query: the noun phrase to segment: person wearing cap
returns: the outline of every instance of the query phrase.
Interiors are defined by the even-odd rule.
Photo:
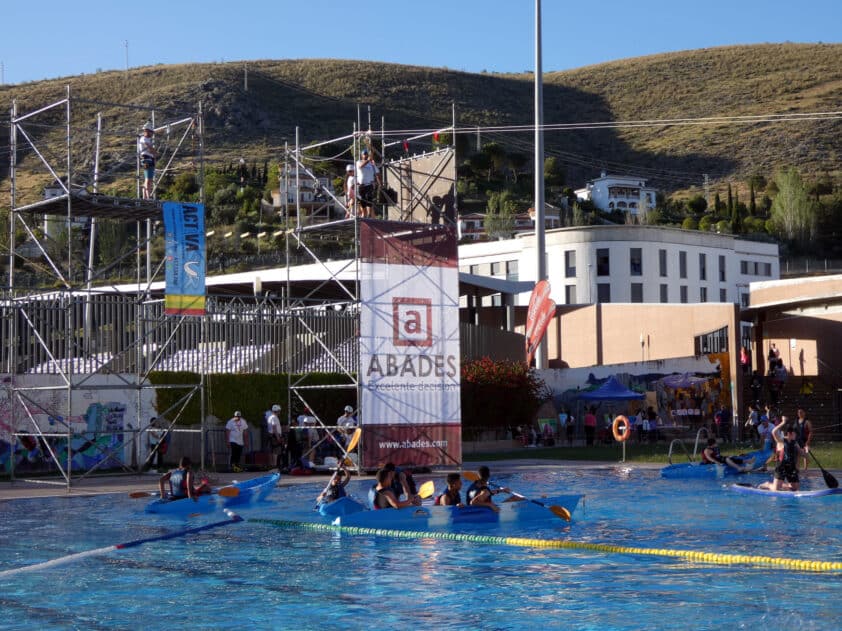
[[[344,408],[343,414],[337,419],[336,424],[340,431],[344,436],[346,446],[349,438],[353,431],[357,426],[357,420],[354,414],[354,408],[350,405],[346,405]]]
[[[278,414],[281,410],[279,405],[275,404],[271,406],[271,411],[267,419],[267,431],[270,450],[276,457],[275,462],[279,472],[282,470],[282,463],[284,448],[284,439],[280,421]]]
[[[248,444],[248,425],[245,419],[243,419],[240,410],[234,412],[233,416],[226,424],[226,439],[229,444],[230,450],[230,467],[232,472],[240,472],[243,470],[240,465],[241,456],[244,449]]]
[[[354,172],[354,165],[350,164],[346,165],[345,182],[345,189],[346,211],[345,218],[351,218],[356,216],[355,200],[356,198],[356,178]]]
[[[207,479],[203,479],[198,487],[193,486],[192,462],[189,457],[183,456],[180,461],[178,468],[163,474],[159,479],[159,485],[160,497],[164,499],[168,498],[174,500],[188,498],[197,501],[199,495],[211,493],[212,491]],[[166,491],[166,484],[169,484],[169,492]]]
[[[357,200],[359,204],[360,212],[360,217],[372,217],[376,188],[380,186],[380,177],[378,168],[369,153],[368,149],[363,148],[361,152],[361,156],[356,165]]]
[[[152,199],[153,195],[153,186],[155,166],[156,159],[158,154],[154,146],[154,129],[151,123],[146,123],[143,128],[142,134],[138,140],[138,152],[141,164],[144,172],[143,199]]]

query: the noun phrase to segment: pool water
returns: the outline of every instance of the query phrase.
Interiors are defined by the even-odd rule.
[[[839,629],[842,618],[842,572],[803,572],[772,567],[696,563],[681,559],[585,550],[549,549],[429,538],[407,539],[287,528],[250,519],[317,521],[311,502],[327,480],[279,488],[262,504],[238,511],[245,521],[185,536],[81,558],[59,565],[0,577],[0,629],[214,629],[246,626],[252,629],[407,629],[422,626],[434,629],[721,629],[768,628]],[[538,529],[484,527],[482,533],[657,548],[841,562],[839,495],[800,500],[736,494],[709,480],[660,480],[657,471],[617,467],[602,469],[545,469],[500,476],[499,481],[525,494],[587,493],[571,524],[552,518]],[[184,519],[144,514],[144,502],[120,495],[8,501],[0,505],[0,571],[224,520],[222,513]],[[361,497],[368,485],[355,479],[349,488]],[[824,482],[815,472],[804,487],[819,488]]]

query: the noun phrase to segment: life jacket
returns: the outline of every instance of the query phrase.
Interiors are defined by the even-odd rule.
[[[170,481],[172,488],[172,492],[171,494],[173,498],[181,498],[188,497],[187,484],[187,470],[179,468],[171,472],[170,477]]]
[[[702,464],[721,464],[723,460],[720,453],[719,447],[714,445],[703,450],[702,455]],[[712,452],[712,459],[706,454],[709,448]]]

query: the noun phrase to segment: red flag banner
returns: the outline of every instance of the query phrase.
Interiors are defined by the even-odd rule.
[[[550,321],[555,314],[556,304],[549,298],[550,292],[550,283],[546,280],[541,280],[535,286],[531,295],[527,313],[525,336],[526,336],[526,363],[531,363],[534,354],[544,335]]]

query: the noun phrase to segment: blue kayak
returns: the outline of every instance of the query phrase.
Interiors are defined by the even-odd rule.
[[[671,479],[698,479],[702,478],[719,479],[744,473],[724,464],[704,464],[693,462],[665,466],[660,472],[662,478]],[[773,454],[772,450],[758,450],[730,457],[739,458],[747,465],[753,457],[753,470],[761,469]]]
[[[220,495],[218,488],[214,493],[201,495],[194,501],[187,498],[171,499],[158,499],[148,503],[145,509],[147,513],[163,514],[186,515],[194,513],[209,513],[219,509],[245,505],[254,502],[263,500],[275,487],[280,478],[280,474],[275,473],[236,483],[223,488],[235,487],[240,491],[236,496],[231,497]]]
[[[514,524],[545,523],[551,521],[565,522],[550,510],[550,506],[561,506],[572,514],[583,496],[578,494],[572,494],[540,498],[543,507],[529,500],[497,503],[500,512],[496,512],[486,507],[474,506],[459,507],[453,506],[415,506],[398,509],[367,510],[359,502],[355,502],[360,509],[336,515],[332,521],[333,525],[403,530],[443,529],[483,524],[495,524],[499,525]],[[347,501],[341,510],[349,508]]]
[[[842,493],[842,489],[838,488],[827,488],[810,490],[788,491],[782,490],[778,491],[737,484],[728,485],[729,489],[737,493],[761,495],[788,498],[811,498],[837,494]]]

